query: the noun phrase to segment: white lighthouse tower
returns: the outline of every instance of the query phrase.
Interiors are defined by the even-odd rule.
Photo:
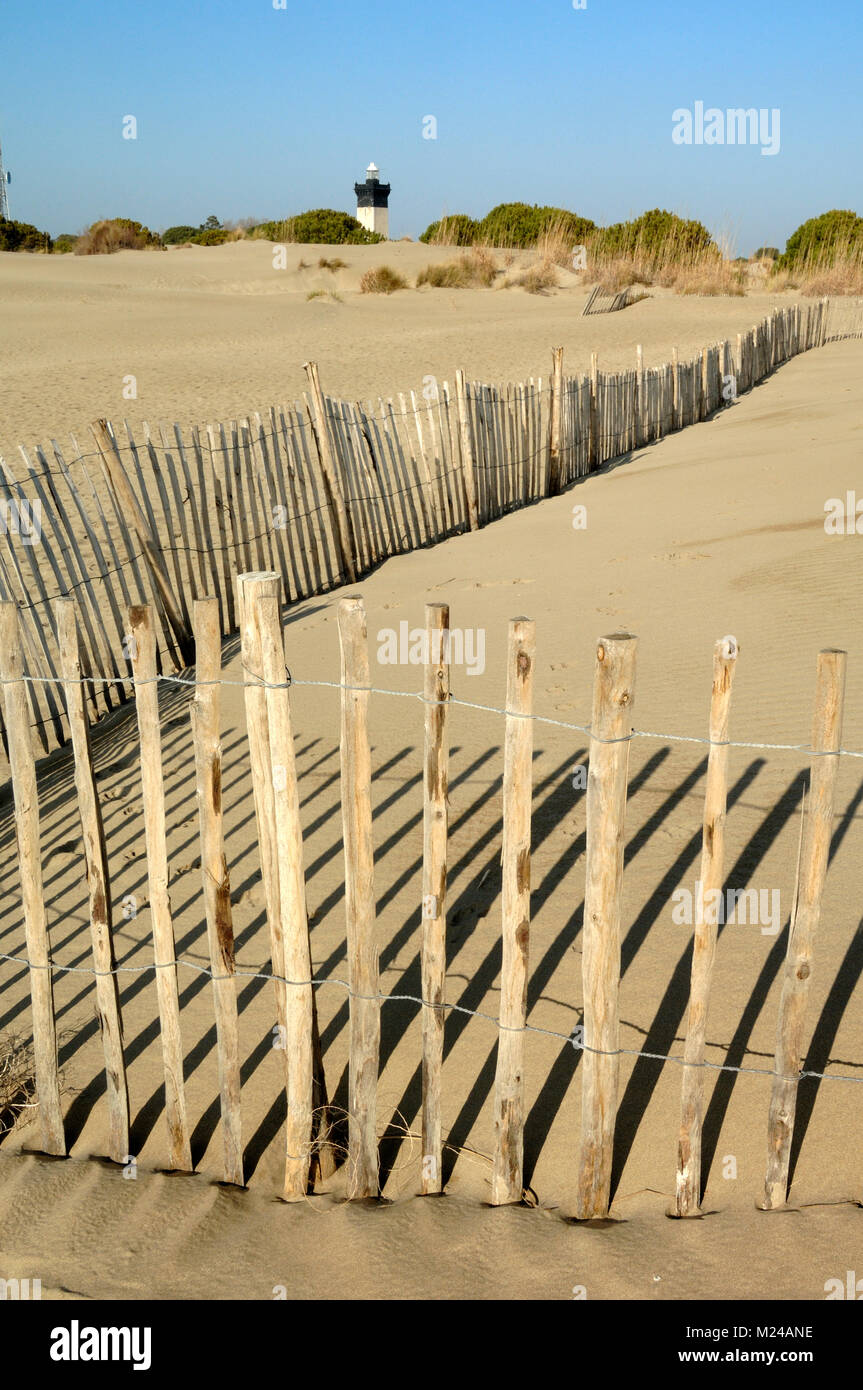
[[[356,183],[355,188],[357,199],[357,219],[363,227],[388,238],[388,201],[391,185],[379,183],[379,168],[372,162],[366,170],[366,180],[364,184]]]

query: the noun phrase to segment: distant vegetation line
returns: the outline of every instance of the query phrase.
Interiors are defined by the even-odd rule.
[[[449,214],[431,223],[418,239],[425,244],[475,250],[534,251],[538,259],[533,278],[543,290],[555,285],[554,266],[581,271],[613,292],[633,284],[657,284],[692,293],[744,293],[753,262],[773,289],[801,289],[807,293],[863,293],[863,217],[850,210],[832,210],[803,222],[788,239],[784,252],[775,247],[760,247],[752,258],[734,257],[702,223],[656,208],[631,220],[604,227],[566,209],[517,202],[499,204],[479,220],[462,213]],[[386,239],[365,229],[350,213],[318,208],[286,219],[258,223],[251,219],[224,226],[213,214],[197,227],[185,223],[157,233],[129,218],[100,219],[80,235],[65,234],[54,239],[29,224],[0,219],[0,250],[49,253],[106,254],[122,249],[147,250],[192,245],[210,246],[245,238],[300,244],[371,245]],[[420,283],[450,287],[493,283],[495,275],[462,261],[427,268]]]

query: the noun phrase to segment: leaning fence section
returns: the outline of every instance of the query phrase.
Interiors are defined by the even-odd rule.
[[[241,635],[247,743],[270,955],[269,971],[279,1035],[285,1108],[282,1196],[298,1202],[342,1165],[349,1198],[375,1198],[381,1192],[378,1107],[383,993],[379,968],[369,708],[373,691],[363,598],[342,598],[338,608],[341,799],[347,981],[315,978],[312,963],[290,689],[282,617],[283,582],[276,569],[240,573],[234,593]],[[523,1201],[528,1035],[534,1030],[576,1049],[581,1069],[580,1137],[571,1133],[577,1219],[604,1218],[610,1211],[622,1048],[619,1005],[625,826],[636,689],[636,637],[619,633],[597,640],[587,780],[582,959],[583,1023],[567,1036],[531,1027],[527,1002],[530,973],[535,624],[515,617],[507,635],[504,719],[501,815],[500,964],[493,1116],[483,1144],[492,1162],[491,1204]],[[173,1171],[192,1170],[178,966],[200,962],[178,957],[170,897],[165,786],[158,695],[160,681],[189,685],[200,858],[199,898],[206,927],[218,1065],[223,1181],[243,1187],[243,1080],[231,890],[222,811],[220,599],[203,592],[192,603],[194,677],[157,674],[155,605],[132,603],[122,616],[130,638],[153,957],[152,978],[165,1082],[165,1150]],[[759,1205],[771,1210],[786,1205],[799,1082],[806,1048],[808,998],[836,807],[837,773],[842,747],[846,654],[831,647],[817,657],[809,793],[805,803],[777,1022],[771,1096],[766,1110],[764,1183]],[[448,784],[451,710],[449,606],[437,602],[426,607],[423,704],[422,870],[417,876],[421,994],[391,996],[419,1010],[422,1132],[422,1193],[443,1192],[444,1112],[455,1113],[463,1098],[444,1091],[443,1064],[450,1011],[473,1012],[448,996]],[[700,874],[692,937],[689,998],[683,1055],[634,1054],[682,1066],[674,1216],[698,1216],[704,1188],[702,1136],[707,1068],[763,1074],[765,1070],[706,1061],[706,1037],[721,916],[714,905],[724,883],[730,713],[738,644],[727,636],[714,647]],[[27,700],[34,683],[24,674],[27,618],[12,601],[0,602],[0,680],[10,755],[25,954],[2,957],[28,966],[41,1150],[63,1156],[67,1143],[59,1077],[53,980],[64,967],[52,960],[43,889],[38,787]],[[87,890],[91,967],[100,1023],[109,1159],[128,1162],[130,1112],[111,898],[111,871],[84,699],[97,680],[84,670],[82,628],[69,597],[50,605],[60,644],[61,697],[72,734],[75,794],[82,832],[81,879]],[[316,987],[326,982],[346,987],[350,1003],[347,1135],[331,1105],[317,1017]],[[88,971],[76,946],[74,971]],[[831,1072],[826,1079],[861,1080]]]
[[[86,691],[87,718],[96,719],[130,698],[132,673],[125,613],[130,603],[153,605],[157,670],[181,669],[192,659],[192,606],[201,595],[216,598],[221,635],[237,632],[235,584],[238,573],[271,568],[281,576],[284,599],[291,603],[356,579],[388,558],[483,525],[517,508],[557,493],[591,471],[712,414],[798,352],[863,332],[863,304],[823,301],[777,309],[748,332],[682,361],[675,348],[671,363],[645,368],[640,346],[631,370],[605,372],[593,353],[588,374],[566,376],[561,347],[553,350],[550,377],[496,385],[467,380],[460,370],[451,383],[427,377],[421,394],[357,403],[326,396],[315,363],[306,364],[309,388],[301,401],[224,423],[184,429],[176,423],[132,429],[95,421],[88,445],[22,447],[17,461],[0,459],[0,599],[15,603],[21,613],[24,672],[40,679],[26,689],[31,721],[44,753],[68,740],[69,725],[63,699],[54,599],[67,595],[75,602],[80,629],[82,671],[95,679]]]

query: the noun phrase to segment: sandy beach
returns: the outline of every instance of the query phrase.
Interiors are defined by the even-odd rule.
[[[50,1297],[266,1297],[286,1283],[289,1297],[364,1296],[355,1272],[375,1296],[568,1298],[582,1284],[591,1298],[822,1298],[825,1281],[855,1266],[859,1220],[863,999],[860,921],[862,764],[842,760],[833,843],[809,1002],[806,1069],[853,1079],[801,1083],[789,1216],[754,1211],[763,1183],[775,1024],[796,860],[805,755],[755,746],[731,749],[726,880],[779,893],[781,931],[729,922],[719,935],[707,1059],[743,1070],[709,1073],[705,1130],[706,1221],[670,1222],[682,1069],[636,1053],[680,1057],[684,1038],[691,931],[672,920],[672,893],[697,879],[707,747],[707,722],[713,641],[731,632],[740,644],[731,738],[756,745],[808,743],[818,649],[835,645],[849,652],[843,747],[863,750],[862,550],[859,537],[825,534],[824,504],[858,485],[863,341],[836,343],[800,356],[717,415],[479,531],[388,561],[354,588],[312,597],[285,612],[318,1005],[330,1093],[343,1108],[347,1095],[344,877],[339,799],[338,691],[305,682],[339,682],[336,602],[347,591],[364,595],[374,687],[415,693],[419,670],[376,660],[381,632],[422,623],[425,602],[448,601],[452,626],[484,631],[484,669],[452,671],[456,699],[503,708],[507,619],[524,613],[537,621],[536,713],[559,723],[535,726],[532,911],[526,1081],[525,1180],[533,1207],[489,1210],[500,955],[502,717],[453,705],[447,975],[448,1023],[443,1080],[447,1197],[419,1199],[419,889],[422,846],[422,705],[381,693],[370,698],[381,990],[402,999],[384,1004],[378,1109],[384,1207],[345,1204],[343,1172],[299,1209],[278,1203],[285,1117],[267,967],[268,949],[240,688],[223,689],[224,807],[237,948],[247,1193],[221,1189],[217,1065],[206,951],[187,695],[171,692],[162,707],[171,878],[195,1177],[167,1177],[160,1048],[146,911],[115,926],[131,1088],[135,1180],[92,1160],[106,1151],[103,1063],[90,979],[87,907],[70,755],[62,750],[41,766],[43,865],[55,977],[69,1163],[15,1155],[34,1144],[31,1127],[17,1129],[0,1148],[0,1241],[7,1278],[38,1265]],[[420,389],[426,374],[450,381],[457,367],[491,383],[548,374],[552,346],[563,344],[568,370],[585,371],[592,350],[609,369],[632,365],[639,342],[649,366],[747,330],[777,302],[769,295],[708,299],[660,291],[621,313],[581,318],[586,289],[567,271],[547,297],[514,290],[406,290],[387,297],[358,294],[361,270],[385,261],[410,276],[447,253],[414,244],[339,248],[349,267],[333,274],[316,268],[328,248],[290,247],[287,271],[273,271],[267,243],[85,258],[0,255],[1,448],[86,432],[90,419],[221,421],[298,396],[306,387],[303,361],[317,360],[326,390],[350,400]],[[588,724],[596,637],[623,629],[640,638],[628,796],[622,935],[620,1100],[610,1223],[603,1230],[573,1227],[582,1066],[568,1039],[580,1020],[586,800],[572,773],[585,759]],[[131,893],[147,906],[135,714],[121,710],[93,735],[116,905]],[[0,952],[24,956],[9,784],[0,796],[0,872],[12,886],[0,905]],[[26,1028],[29,994],[25,968],[3,962],[0,1028]],[[224,677],[242,680],[236,641],[227,641]],[[333,283],[344,301],[305,298]],[[587,527],[572,528],[573,504],[587,507]],[[137,399],[123,400],[123,377],[137,377]]]

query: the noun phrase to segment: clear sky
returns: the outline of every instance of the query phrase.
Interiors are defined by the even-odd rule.
[[[391,186],[390,236],[417,235],[444,210],[480,216],[500,200],[561,205],[604,224],[659,206],[700,219],[715,233],[734,236],[738,255],[763,243],[780,247],[803,219],[835,207],[863,211],[863,7],[860,0],[693,0],[589,0],[577,11],[570,0],[324,0],[217,0],[3,0],[0,4],[0,144],[13,181],[9,190],[11,215],[52,232],[77,232],[100,216],[130,216],[158,230],[176,223],[200,224],[212,212],[221,219],[274,218],[323,205],[355,212],[353,185],[373,159]],[[764,156],[759,145],[674,144],[671,113],[700,101],[708,108],[780,109],[780,152]],[[137,119],[137,140],[123,139],[123,117]],[[423,117],[437,120],[437,139],[423,139]]]

